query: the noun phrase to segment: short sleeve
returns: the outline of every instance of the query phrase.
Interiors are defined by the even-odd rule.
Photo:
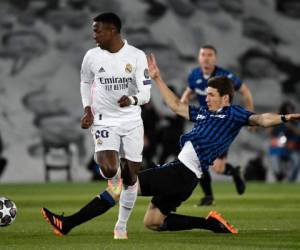
[[[240,106],[236,105],[234,106],[232,106],[232,111],[235,122],[236,121],[242,124],[243,125],[248,125],[248,121],[250,116],[254,114],[254,113],[247,110]]]

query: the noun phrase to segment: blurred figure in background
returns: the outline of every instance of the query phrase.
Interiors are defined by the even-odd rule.
[[[269,149],[269,154],[271,165],[271,169],[274,176],[277,181],[281,181],[285,179],[293,183],[297,179],[300,165],[300,122],[293,122],[288,124],[282,124],[271,129],[270,131],[271,139],[271,143]],[[293,103],[288,101],[282,103],[279,109],[279,114],[285,114],[295,112],[295,107]]]
[[[159,154],[158,161],[159,164],[163,164],[167,161],[170,156],[174,157],[178,155],[181,149],[179,145],[180,136],[183,134],[185,119],[181,117],[176,114],[171,113],[169,114],[164,114],[161,118],[162,120],[159,131],[159,143],[161,144],[162,148],[162,152]],[[176,87],[174,87],[170,85],[169,87],[177,96],[177,92],[175,88]]]
[[[144,145],[143,156],[144,164],[143,168],[146,169],[156,167],[154,163],[157,157],[158,164],[162,164],[167,161],[170,156],[176,156],[180,151],[180,147],[178,143],[181,135],[183,132],[185,121],[182,117],[170,112],[165,112],[161,109],[167,105],[164,103],[162,103],[163,107],[161,107],[158,111],[152,100],[148,104],[143,105],[142,112],[142,116],[144,124],[144,128],[145,132],[144,137]],[[169,86],[172,91],[176,93],[175,87]]]
[[[157,149],[159,138],[158,131],[159,115],[156,110],[151,101],[146,104],[142,106],[142,117],[144,124],[144,139],[143,160],[143,168],[146,169],[153,167],[153,158],[155,157]]]
[[[6,157],[5,159],[2,155],[3,149],[3,144],[1,134],[0,135],[0,179],[2,175],[7,164],[7,162]]]
[[[98,181],[103,179],[103,178],[100,173],[99,169],[99,165],[95,162],[94,156],[92,156],[88,162],[86,168],[87,166],[88,171],[90,172],[92,176],[91,177],[91,181]]]
[[[247,85],[241,81],[238,77],[231,72],[216,65],[217,57],[217,51],[215,47],[211,45],[205,45],[200,48],[198,58],[199,66],[193,69],[188,77],[188,85],[181,98],[181,102],[186,103],[186,105],[195,94],[200,105],[206,107],[206,95],[207,83],[210,78],[217,76],[225,76],[233,81],[234,85],[234,89],[242,95],[245,107],[248,111],[254,111],[252,95]],[[238,194],[243,194],[245,190],[245,184],[243,179],[242,179],[239,166],[234,166],[227,162],[227,152],[226,152],[214,161],[213,168],[217,173],[229,176],[232,176],[237,190]],[[214,200],[211,184],[211,177],[208,170],[203,172],[203,174],[199,182],[204,192],[204,197],[199,201],[198,205],[212,205]]]

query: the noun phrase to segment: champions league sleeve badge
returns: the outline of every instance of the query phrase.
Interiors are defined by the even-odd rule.
[[[149,73],[149,72],[148,68],[145,68],[144,71],[144,76],[147,80],[148,79],[150,78]]]
[[[145,68],[144,71],[144,77],[147,79],[143,81],[143,84],[146,85],[152,84],[152,82],[149,75],[149,71],[148,68]]]

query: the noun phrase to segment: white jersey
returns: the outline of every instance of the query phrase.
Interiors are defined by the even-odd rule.
[[[124,40],[124,45],[117,53],[111,53],[98,47],[89,50],[84,57],[81,70],[81,84],[89,84],[91,92],[89,106],[90,104],[94,115],[94,125],[118,126],[129,123],[135,126],[142,124],[140,105],[148,102],[150,97],[151,79],[149,78],[147,60],[144,52],[128,44]],[[139,105],[131,105],[127,107],[120,107],[118,101],[124,95],[128,96],[137,95]],[[142,96],[147,96],[147,98],[142,98]],[[139,97],[143,92],[144,94]],[[83,100],[84,107],[85,105]]]

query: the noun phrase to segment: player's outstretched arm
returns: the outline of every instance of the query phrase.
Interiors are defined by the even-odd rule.
[[[189,120],[189,116],[188,105],[181,102],[179,98],[169,89],[167,85],[162,78],[160,72],[159,68],[158,68],[154,54],[151,53],[150,55],[147,55],[147,59],[150,77],[155,81],[157,87],[158,87],[161,94],[164,100],[171,109],[173,111],[177,114]]]
[[[252,125],[264,127],[270,127],[283,123],[291,121],[299,121],[300,119],[300,114],[288,114],[284,115],[269,113],[265,113],[263,114],[254,114],[249,117],[249,124]]]

